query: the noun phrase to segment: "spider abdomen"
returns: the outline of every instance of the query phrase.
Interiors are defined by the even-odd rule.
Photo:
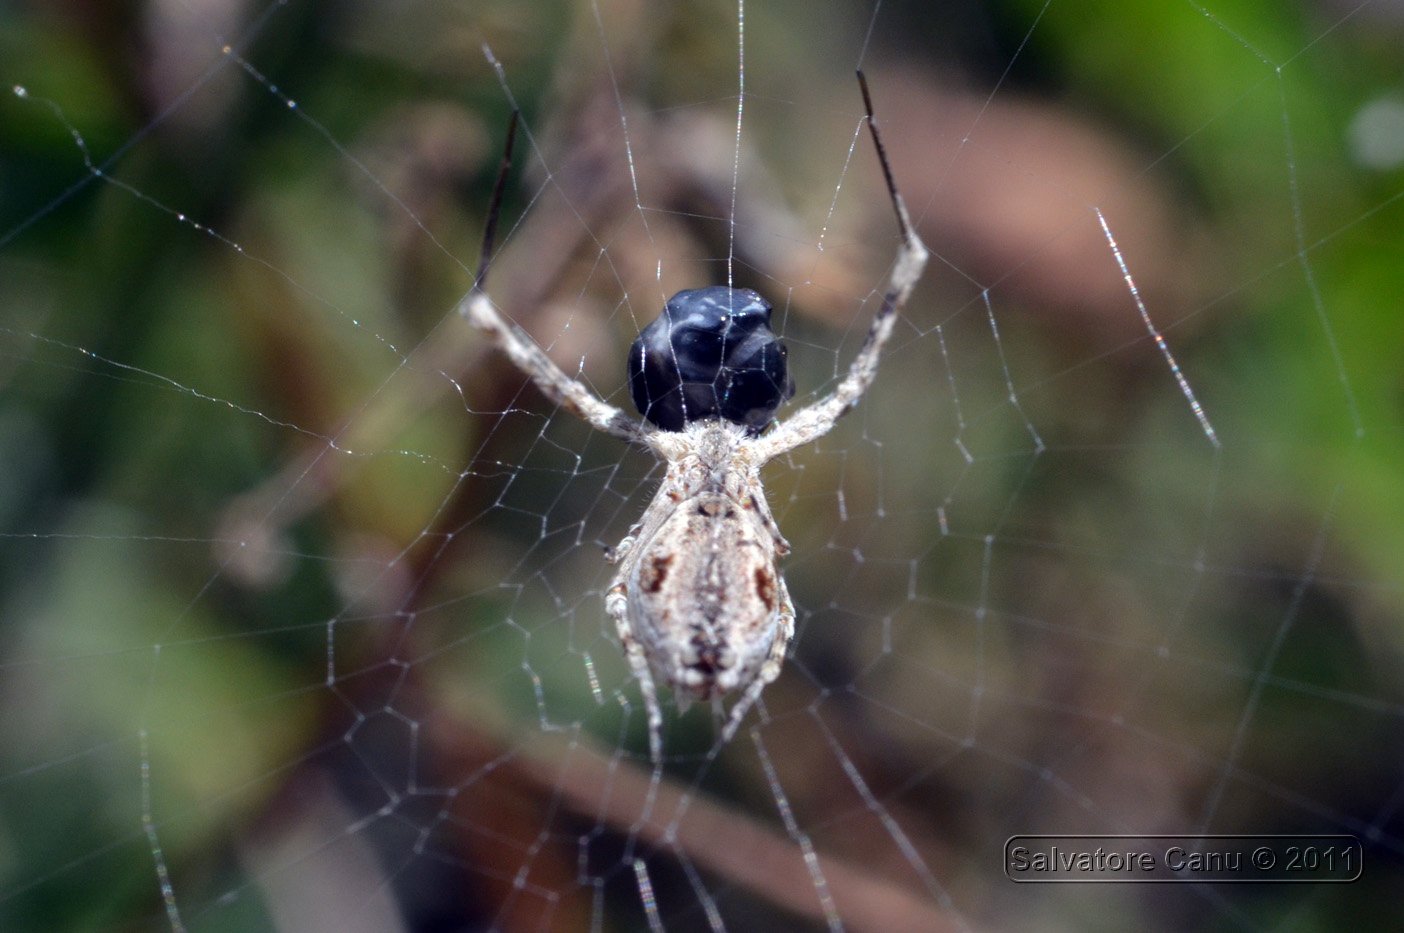
[[[694,422],[719,418],[759,432],[772,421],[779,406],[794,395],[794,385],[787,372],[787,349],[770,327],[772,306],[754,290],[715,286],[681,291],[668,300],[660,317],[643,329],[631,347],[629,357],[630,393],[637,408],[646,420],[665,431],[681,431]]]
[[[656,676],[674,690],[680,701],[712,700],[752,681],[763,666],[777,637],[778,589],[780,585],[771,535],[759,522],[752,509],[721,492],[706,492],[683,500],[648,540],[640,540],[627,582],[628,610],[632,627]]]

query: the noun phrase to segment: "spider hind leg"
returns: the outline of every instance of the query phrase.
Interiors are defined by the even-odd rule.
[[[718,746],[728,744],[732,739],[751,708],[759,699],[764,688],[778,678],[795,630],[795,614],[793,604],[784,580],[777,574],[779,586],[779,599],[777,617],[777,634],[765,661],[742,695],[733,706],[718,740]]]
[[[620,642],[624,649],[632,673],[639,682],[648,720],[650,759],[656,765],[662,761],[662,713],[649,664],[643,647],[635,636],[628,617],[628,601],[626,587],[622,581],[610,587],[605,600],[605,609],[608,616],[614,621]]]

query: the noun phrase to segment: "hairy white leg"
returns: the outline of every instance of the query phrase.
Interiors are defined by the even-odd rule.
[[[513,147],[520,115],[514,108],[509,123],[499,170],[490,202],[483,237],[480,262],[473,286],[460,301],[456,310],[474,327],[488,334],[497,346],[548,398],[584,420],[596,429],[628,441],[653,446],[648,439],[652,432],[620,409],[604,401],[580,381],[569,376],[554,363],[529,334],[501,314],[486,291],[486,282],[493,255],[494,241],[507,179],[511,168]]]
[[[488,334],[497,346],[536,386],[543,394],[597,429],[628,441],[647,445],[645,428],[618,408],[604,401],[577,379],[571,378],[551,360],[530,335],[501,315],[485,291],[476,287],[461,302],[460,311],[474,327]]]
[[[752,485],[753,491],[751,498],[757,515],[763,525],[772,537],[776,557],[783,557],[789,554],[791,549],[788,541],[784,538],[765,497],[760,483],[757,479]]]
[[[625,582],[620,581],[611,586],[606,596],[605,607],[606,612],[616,625],[617,633],[634,677],[639,681],[648,719],[650,756],[655,765],[662,759],[661,743],[662,715],[649,665],[643,647],[635,637],[628,619],[627,594]]]
[[[897,221],[901,240],[880,307],[871,324],[863,345],[840,384],[830,395],[802,409],[783,422],[775,431],[758,439],[755,450],[758,465],[829,433],[839,417],[856,405],[876,377],[881,351],[893,332],[896,317],[905,306],[928,261],[929,253],[914,229],[906,206],[897,188],[878,128],[865,76],[860,69],[857,75],[864,103],[868,125]]]
[[[756,462],[761,463],[815,440],[829,432],[840,417],[857,404],[877,375],[881,351],[893,332],[897,315],[905,304],[929,257],[929,253],[915,233],[911,232],[902,244],[880,309],[871,324],[863,345],[845,377],[831,394],[791,415],[772,432],[757,439],[755,448]],[[898,199],[901,215],[907,214]]]
[[[777,635],[761,668],[733,707],[719,739],[719,744],[723,745],[731,741],[748,712],[758,699],[766,686],[778,678],[795,630],[795,615],[793,605],[784,578],[777,575],[779,584],[779,600],[777,612]]]

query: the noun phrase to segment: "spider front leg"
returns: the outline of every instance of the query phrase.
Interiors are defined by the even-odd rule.
[[[555,364],[527,333],[518,326],[507,321],[495,307],[486,292],[475,286],[460,306],[460,311],[474,327],[488,334],[497,346],[533,383],[543,395],[587,422],[596,429],[635,443],[646,443],[642,426],[618,408],[602,400],[581,382],[569,376]]]
[[[639,683],[648,719],[650,758],[656,766],[662,759],[661,739],[662,727],[662,714],[651,672],[644,649],[635,636],[628,616],[627,569],[616,576],[616,581],[608,590],[605,601],[605,609],[608,616],[614,621],[620,642],[624,649],[632,673]]]
[[[497,346],[534,384],[546,397],[584,420],[596,429],[635,443],[647,443],[645,428],[620,409],[604,401],[580,381],[567,375],[523,329],[507,320],[495,306],[485,289],[507,176],[511,165],[511,157],[519,114],[514,110],[509,126],[500,168],[491,199],[483,239],[479,268],[472,288],[460,302],[457,310],[472,326],[489,335]]]
[[[865,107],[867,121],[897,221],[901,241],[879,309],[871,324],[863,345],[844,378],[830,395],[798,411],[771,432],[757,440],[755,451],[759,464],[817,439],[830,431],[838,419],[858,402],[876,377],[882,349],[891,336],[897,316],[904,307],[928,260],[929,253],[914,229],[905,204],[897,188],[876,121],[865,76],[860,70],[857,75]]]
[[[765,687],[778,678],[795,630],[795,614],[793,604],[783,577],[777,573],[779,598],[777,612],[777,633],[766,659],[754,678],[734,705],[720,736],[718,744],[723,745],[731,741],[748,712],[759,698]]]
[[[776,558],[788,556],[791,549],[789,542],[785,539],[771,511],[759,481],[758,476],[752,485],[754,490],[751,496],[751,502],[762,523],[771,536],[774,544]],[[780,583],[783,589],[783,578]]]

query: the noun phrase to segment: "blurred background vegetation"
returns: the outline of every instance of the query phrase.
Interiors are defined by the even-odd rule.
[[[492,286],[499,305],[601,391],[623,404],[622,350],[674,289],[725,279],[735,121],[734,4],[148,2],[0,5],[0,162],[0,929],[17,929],[475,929],[644,925],[633,858],[644,858],[667,927],[706,926],[705,889],[729,925],[824,919],[796,843],[776,814],[778,787],[825,862],[840,918],[853,926],[1339,928],[1382,921],[1401,876],[1404,727],[1404,441],[1399,356],[1404,343],[1404,17],[1394,3],[884,3],[864,55],[869,4],[750,0],[746,8],[747,105],[736,234],[736,278],[771,295],[805,397],[827,389],[858,345],[895,244],[851,71],[867,67],[899,180],[935,257],[870,401],[826,440],[766,473],[793,554],[785,569],[802,618],[792,662],[766,695],[766,725],[711,761],[706,713],[670,719],[665,782],[650,789],[637,697],[600,607],[610,571],[600,557],[644,507],[658,469],[548,408],[451,313],[470,281],[510,103],[479,48],[489,41],[526,116]],[[1350,886],[1011,888],[999,857],[1010,833],[1351,832],[1367,840],[1365,877]],[[1098,210],[1215,432],[1199,423],[1128,292]],[[879,811],[900,827],[919,860],[896,844]]]

